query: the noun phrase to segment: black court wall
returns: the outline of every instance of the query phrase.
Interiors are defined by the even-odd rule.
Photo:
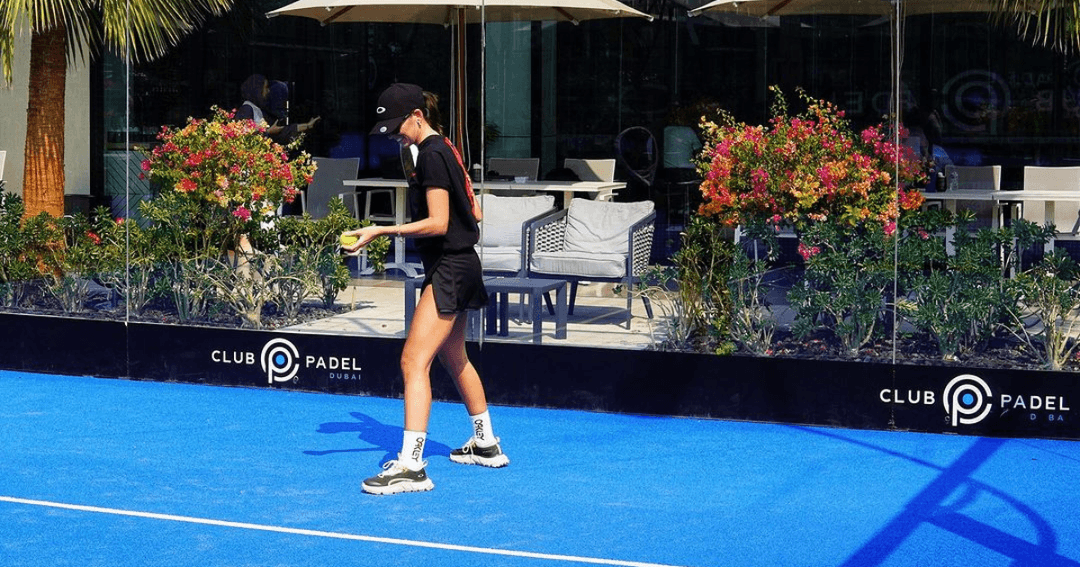
[[[1080,439],[1080,384],[1075,373],[905,365],[739,356],[719,357],[710,355],[491,342],[470,345],[471,356],[484,379],[490,401],[494,404],[642,414],[699,417],[855,428],[1016,437]],[[400,397],[402,387],[397,363],[403,340],[397,339],[115,322],[32,315],[0,314],[0,369],[230,386],[296,389],[340,394]],[[450,378],[437,366],[433,375],[433,394],[436,399],[458,400]]]

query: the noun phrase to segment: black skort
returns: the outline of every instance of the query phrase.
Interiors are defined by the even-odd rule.
[[[423,287],[432,285],[437,308],[440,313],[455,313],[482,308],[487,305],[488,295],[484,286],[481,263],[474,249],[470,248],[462,251],[445,251],[440,254],[431,256],[420,254],[425,272]]]

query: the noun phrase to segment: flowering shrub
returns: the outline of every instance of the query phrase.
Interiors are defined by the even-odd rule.
[[[698,213],[716,218],[727,225],[787,225],[801,231],[811,223],[828,221],[850,228],[870,221],[879,224],[888,235],[894,233],[900,210],[915,210],[923,203],[922,195],[909,187],[926,179],[924,167],[911,149],[891,141],[885,127],[880,125],[867,128],[856,135],[843,112],[828,102],[813,100],[800,91],[800,96],[809,106],[804,115],[789,116],[783,95],[774,87],[773,117],[767,126],[752,126],[736,122],[729,114],[720,112],[720,125],[705,121],[703,128],[707,142],[700,168],[704,178],[701,188],[703,202]],[[801,250],[806,257],[813,249]]]
[[[156,138],[160,141],[142,164],[143,171],[161,187],[162,194],[173,193],[195,203],[200,215],[195,229],[214,231],[223,249],[235,248],[237,239],[273,214],[282,203],[291,203],[299,194],[299,187],[311,182],[315,167],[309,155],[303,152],[291,160],[287,151],[296,147],[298,140],[284,148],[264,135],[265,128],[250,120],[233,121],[233,113],[214,106],[211,119],[189,118],[185,126],[176,130],[164,125]]]

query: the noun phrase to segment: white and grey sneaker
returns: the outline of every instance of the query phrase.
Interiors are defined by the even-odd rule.
[[[415,471],[406,467],[397,460],[391,460],[383,465],[384,471],[362,482],[362,491],[373,494],[383,495],[407,492],[415,492],[428,491],[434,489],[434,484],[427,476],[424,468]]]
[[[485,448],[480,447],[475,444],[475,438],[470,438],[462,447],[451,451],[450,456],[450,460],[457,463],[466,464],[473,464],[495,468],[503,467],[509,464],[509,459],[502,451],[497,441],[493,446]]]

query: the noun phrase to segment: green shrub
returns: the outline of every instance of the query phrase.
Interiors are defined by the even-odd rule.
[[[29,291],[29,282],[41,276],[38,266],[38,253],[46,249],[52,235],[48,226],[40,219],[33,221],[24,222],[25,206],[20,196],[12,193],[0,192],[0,306],[14,307],[22,304]]]
[[[1014,300],[1007,304],[1008,329],[1016,337],[1050,370],[1061,370],[1080,345],[1076,337],[1080,327],[1080,266],[1063,251],[1055,250],[1038,264],[1008,281],[1007,289]]]
[[[115,290],[130,312],[137,315],[141,314],[148,305],[164,293],[165,275],[159,264],[155,239],[158,232],[143,227],[129,219],[111,218],[106,210],[102,209],[96,213],[96,224],[98,233],[108,246],[109,258],[100,274],[103,284]]]
[[[994,230],[982,229],[972,234],[968,229],[969,215],[956,218],[935,219],[910,226],[905,230],[901,245],[899,274],[905,293],[897,305],[900,314],[918,329],[927,333],[936,344],[943,359],[950,360],[981,351],[1001,327],[1015,301],[1007,286],[1010,275],[1019,263],[1020,251],[1045,243],[1053,234],[1053,228],[1042,228],[1021,219],[1014,221],[1010,227]],[[952,256],[945,253],[944,228],[955,228]]]

